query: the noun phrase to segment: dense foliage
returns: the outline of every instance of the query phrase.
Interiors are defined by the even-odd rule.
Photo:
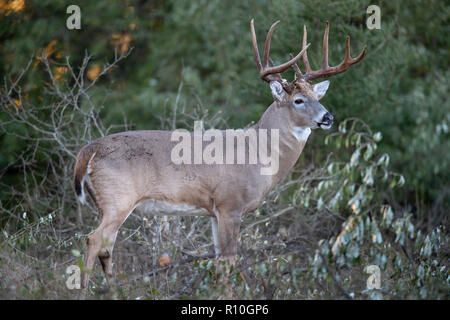
[[[0,147],[0,228],[0,297],[74,297],[63,285],[65,266],[82,262],[78,254],[84,250],[84,238],[96,225],[96,214],[75,202],[71,179],[74,157],[81,146],[96,137],[126,129],[191,128],[194,119],[204,119],[207,127],[238,128],[257,120],[272,101],[267,85],[259,80],[253,58],[249,28],[249,19],[254,18],[259,40],[274,20],[282,20],[275,32],[271,51],[275,62],[285,60],[288,53],[299,51],[303,23],[308,27],[309,57],[313,67],[321,65],[321,41],[325,20],[330,22],[330,64],[337,64],[344,56],[344,38],[351,35],[353,56],[367,44],[368,53],[362,62],[332,80],[327,96],[321,101],[336,118],[337,125],[329,132],[314,132],[294,170],[276,187],[260,210],[246,218],[241,233],[241,254],[231,279],[237,298],[448,298],[448,219],[450,190],[449,141],[450,105],[447,101],[449,46],[448,29],[449,7],[442,1],[376,1],[381,8],[381,30],[367,30],[365,22],[370,1],[226,1],[38,1],[0,1]],[[206,258],[212,249],[209,220],[186,218],[160,219],[134,213],[123,227],[115,257],[121,298],[218,298],[222,293],[219,286],[211,286],[216,281],[215,266]],[[81,9],[82,30],[66,30],[66,7],[77,3]],[[381,290],[366,290],[366,266],[379,265],[382,275]],[[174,263],[164,267],[157,259],[166,253]]]

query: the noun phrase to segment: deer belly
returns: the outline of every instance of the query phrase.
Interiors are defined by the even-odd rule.
[[[173,204],[165,201],[153,199],[147,199],[140,203],[136,206],[136,210],[146,214],[162,216],[168,215],[169,216],[212,216],[206,209],[186,204]]]

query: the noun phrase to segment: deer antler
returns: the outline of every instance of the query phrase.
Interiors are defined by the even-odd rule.
[[[345,57],[343,61],[337,66],[333,67],[328,67],[328,46],[329,24],[327,20],[323,41],[323,53],[322,68],[316,71],[312,71],[308,60],[307,53],[304,53],[302,58],[305,69],[305,75],[301,74],[300,70],[297,65],[293,66],[296,73],[297,77],[308,81],[319,78],[324,77],[329,77],[341,73],[345,71],[352,65],[357,63],[362,60],[366,52],[367,47],[365,47],[358,57],[354,58],[350,57],[350,38],[348,35],[346,38],[346,48]],[[306,45],[307,39],[307,35],[306,26],[304,26],[304,30],[302,46],[303,49],[308,47],[310,44]]]
[[[307,49],[309,45],[304,44],[302,50],[294,57],[288,61],[282,64],[277,66],[273,66],[271,60],[269,56],[271,40],[274,30],[276,26],[280,21],[275,21],[270,28],[266,38],[264,54],[263,59],[263,63],[262,65],[258,47],[254,26],[254,21],[252,18],[251,23],[251,28],[252,40],[254,51],[254,57],[260,74],[260,78],[268,82],[273,81],[278,81],[284,86],[287,84],[281,79],[280,73],[285,71],[290,67],[296,64],[300,57],[305,54]]]

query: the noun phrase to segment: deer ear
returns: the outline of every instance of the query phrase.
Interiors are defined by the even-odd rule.
[[[320,100],[325,94],[329,86],[330,82],[331,81],[327,80],[316,84],[313,86],[313,89],[317,96],[317,99]]]
[[[270,83],[270,87],[273,98],[277,101],[282,101],[286,94],[281,84],[277,81],[271,81]]]

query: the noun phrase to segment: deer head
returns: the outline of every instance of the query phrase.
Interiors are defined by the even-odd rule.
[[[318,128],[327,129],[331,128],[334,118],[319,101],[325,95],[330,83],[328,80],[314,84],[311,81],[315,79],[329,77],[344,72],[352,65],[361,61],[365,54],[366,50],[365,47],[358,57],[354,58],[350,57],[350,39],[347,35],[346,42],[346,51],[344,60],[338,65],[334,67],[328,66],[328,44],[329,24],[327,21],[324,35],[323,44],[323,59],[321,69],[313,71],[310,66],[306,51],[308,47],[306,26],[304,26],[302,49],[296,57],[291,56],[291,60],[275,67],[269,56],[271,39],[274,29],[279,22],[277,20],[270,28],[266,38],[263,63],[261,63],[254,27],[254,23],[252,18],[251,23],[251,31],[255,60],[262,80],[269,82],[271,91],[274,98],[275,102],[279,108],[285,108],[285,111],[289,112],[289,118],[295,127],[309,128],[313,129]],[[296,77],[291,83],[281,77],[280,73],[288,69],[290,66],[294,69]],[[304,75],[296,63],[302,56],[305,72]]]

